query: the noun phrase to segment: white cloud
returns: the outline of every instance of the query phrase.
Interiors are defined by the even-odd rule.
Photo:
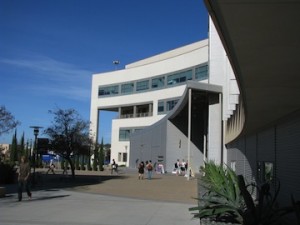
[[[30,72],[25,74],[28,76],[28,83],[23,84],[24,89],[39,91],[43,91],[44,94],[52,95],[78,100],[86,100],[90,98],[90,87],[92,71],[82,69],[75,65],[63,62],[58,61],[48,57],[35,57],[31,59],[0,59],[0,63],[15,67],[19,69],[26,70]],[[29,81],[34,81],[34,85]]]

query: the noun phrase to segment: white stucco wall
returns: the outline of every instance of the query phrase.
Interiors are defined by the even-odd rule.
[[[207,63],[208,57],[208,40],[204,40],[169,51],[128,65],[122,70],[115,71],[97,74],[94,74],[92,80],[91,103],[90,117],[91,123],[91,131],[95,141],[97,137],[98,127],[98,110],[103,109],[116,108],[124,106],[128,106],[149,103],[153,103],[153,116],[142,118],[118,119],[113,120],[112,126],[111,147],[111,158],[113,158],[117,161],[119,152],[127,152],[130,157],[130,142],[119,142],[119,128],[144,127],[153,124],[161,119],[165,115],[157,115],[158,100],[180,98],[184,91],[185,86],[184,83],[182,85],[170,87],[153,91],[141,92],[137,92],[127,95],[107,96],[99,98],[98,93],[99,86],[107,86],[141,80],[163,75],[167,75],[194,67],[201,64]]]

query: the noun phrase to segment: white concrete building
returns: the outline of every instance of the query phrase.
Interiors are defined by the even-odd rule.
[[[208,40],[204,40],[127,65],[125,69],[93,75],[91,106],[91,129],[94,134],[95,140],[98,136],[99,112],[106,110],[118,112],[118,117],[112,121],[111,152],[111,159],[115,159],[118,164],[124,164],[130,167],[135,167],[138,161],[151,160],[155,163],[162,163],[167,171],[173,170],[176,159],[189,161],[193,171],[197,172],[206,157],[219,161],[223,158],[223,132],[222,121],[230,117],[238,101],[235,80],[231,75],[225,76],[222,68],[226,67],[230,71],[230,67],[224,50],[218,48],[209,50]],[[217,59],[208,63],[208,57],[215,54]],[[211,75],[208,74],[211,69]],[[225,94],[222,95],[223,89]]]

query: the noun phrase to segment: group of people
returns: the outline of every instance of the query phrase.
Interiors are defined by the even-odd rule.
[[[138,179],[144,179],[144,175],[146,169],[147,171],[147,179],[150,180],[152,179],[153,165],[151,160],[145,162],[141,161],[138,166]]]
[[[185,175],[188,169],[188,162],[183,161],[185,160],[180,161],[179,159],[175,162],[174,167],[174,171],[175,171],[177,176],[180,175]]]

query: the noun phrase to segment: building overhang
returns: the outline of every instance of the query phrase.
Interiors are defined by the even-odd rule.
[[[238,82],[245,108],[245,122],[242,134],[251,134],[257,131],[273,124],[280,119],[300,109],[300,9],[300,2],[296,0],[287,1],[281,0],[204,0],[207,6],[208,11],[217,29],[222,42],[230,60]]]
[[[176,106],[166,117],[166,119],[171,119],[175,117],[182,111],[184,107],[187,107],[188,97],[188,90],[191,89],[195,91],[199,91],[205,93],[203,94],[218,93],[222,93],[222,86],[209,84],[208,83],[204,83],[192,81],[188,81],[186,85],[186,88],[182,97],[180,101]]]

